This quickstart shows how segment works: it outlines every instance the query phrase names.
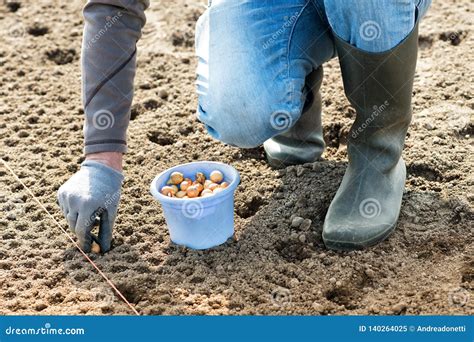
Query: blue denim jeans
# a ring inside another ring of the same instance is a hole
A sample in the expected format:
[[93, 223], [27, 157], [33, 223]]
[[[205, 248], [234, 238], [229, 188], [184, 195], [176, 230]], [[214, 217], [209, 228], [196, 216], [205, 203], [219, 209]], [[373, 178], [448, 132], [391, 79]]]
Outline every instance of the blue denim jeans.
[[300, 117], [305, 100], [305, 79], [310, 72], [335, 56], [334, 35], [361, 49], [371, 52], [381, 52], [391, 49], [403, 40], [414, 27], [416, 12], [421, 19], [432, 0], [274, 0], [270, 1], [254, 0], [212, 0], [204, 14], [199, 19], [196, 26], [196, 53], [198, 58], [197, 77], [197, 91], [199, 99], [198, 117], [205, 125], [211, 136], [228, 144], [245, 148], [258, 146], [268, 139], [292, 127]]

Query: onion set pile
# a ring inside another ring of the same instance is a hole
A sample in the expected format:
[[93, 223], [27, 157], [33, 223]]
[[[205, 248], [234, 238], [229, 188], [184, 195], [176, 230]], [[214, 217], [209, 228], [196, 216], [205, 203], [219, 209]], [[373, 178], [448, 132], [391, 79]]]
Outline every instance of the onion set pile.
[[218, 192], [221, 191], [229, 185], [224, 179], [222, 172], [215, 170], [210, 173], [208, 180], [202, 172], [196, 172], [194, 180], [184, 177], [183, 173], [179, 172], [172, 172], [168, 181], [167, 180], [167, 185], [163, 186], [160, 191], [163, 195], [170, 197], [183, 198], [183, 199], [192, 198], [212, 196]]

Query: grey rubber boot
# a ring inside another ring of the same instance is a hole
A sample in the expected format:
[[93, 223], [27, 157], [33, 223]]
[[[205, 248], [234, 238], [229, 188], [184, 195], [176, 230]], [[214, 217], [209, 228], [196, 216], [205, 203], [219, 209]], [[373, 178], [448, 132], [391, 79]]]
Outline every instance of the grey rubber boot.
[[349, 164], [339, 188], [328, 210], [323, 227], [323, 240], [328, 248], [338, 250], [352, 250], [371, 246], [385, 239], [395, 228], [400, 211], [406, 175], [406, 167], [401, 155], [407, 130], [411, 120], [411, 102], [413, 83], [417, 57], [418, 25], [411, 32], [396, 48], [382, 53], [369, 53], [356, 48], [336, 37], [336, 43], [346, 95], [357, 113], [355, 122], [351, 128], [348, 140], [348, 150]]
[[291, 165], [313, 162], [319, 159], [324, 150], [325, 144], [323, 139], [323, 135], [321, 119], [321, 96], [319, 91], [323, 77], [323, 68], [320, 67], [309, 74], [306, 81], [307, 91], [307, 99], [301, 116], [294, 126], [284, 133], [278, 135], [264, 142], [264, 147], [268, 162], [272, 168], [282, 168]]

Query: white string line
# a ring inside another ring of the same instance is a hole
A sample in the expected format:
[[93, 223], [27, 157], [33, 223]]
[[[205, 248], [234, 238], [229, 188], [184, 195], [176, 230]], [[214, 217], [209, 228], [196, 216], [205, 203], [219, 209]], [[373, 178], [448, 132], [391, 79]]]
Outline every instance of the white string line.
[[7, 169], [13, 176], [25, 189], [30, 195], [33, 199], [48, 215], [57, 225], [60, 229], [68, 238], [75, 246], [81, 253], [85, 258], [97, 271], [111, 287], [116, 293], [128, 306], [135, 314], [139, 316], [139, 312], [135, 309], [125, 297], [118, 289], [113, 283], [101, 270], [89, 257], [80, 247], [74, 239], [61, 225], [44, 206], [36, 197], [32, 192], [15, 173], [9, 166], [3, 158], [0, 158], [3, 164]]

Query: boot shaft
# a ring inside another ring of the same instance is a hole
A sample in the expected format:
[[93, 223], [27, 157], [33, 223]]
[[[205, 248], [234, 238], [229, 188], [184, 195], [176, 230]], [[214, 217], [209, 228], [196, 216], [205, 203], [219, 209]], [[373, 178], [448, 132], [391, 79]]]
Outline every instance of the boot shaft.
[[281, 168], [289, 165], [313, 162], [320, 158], [325, 146], [322, 132], [321, 113], [321, 106], [322, 108], [320, 89], [323, 78], [323, 69], [321, 65], [319, 68], [313, 71], [306, 77], [304, 92], [306, 96], [305, 104], [300, 117], [296, 123], [288, 130], [266, 141], [264, 145], [268, 160], [271, 166], [275, 168]]
[[389, 170], [396, 165], [401, 155], [405, 138], [412, 114], [411, 107], [412, 90], [417, 58], [418, 32], [418, 23], [407, 38], [394, 48], [382, 53], [370, 53], [361, 50], [336, 37], [336, 43], [346, 96], [356, 111], [356, 119], [350, 130], [348, 140], [348, 147], [349, 161], [356, 167], [364, 167], [367, 161], [376, 163], [382, 172]]

